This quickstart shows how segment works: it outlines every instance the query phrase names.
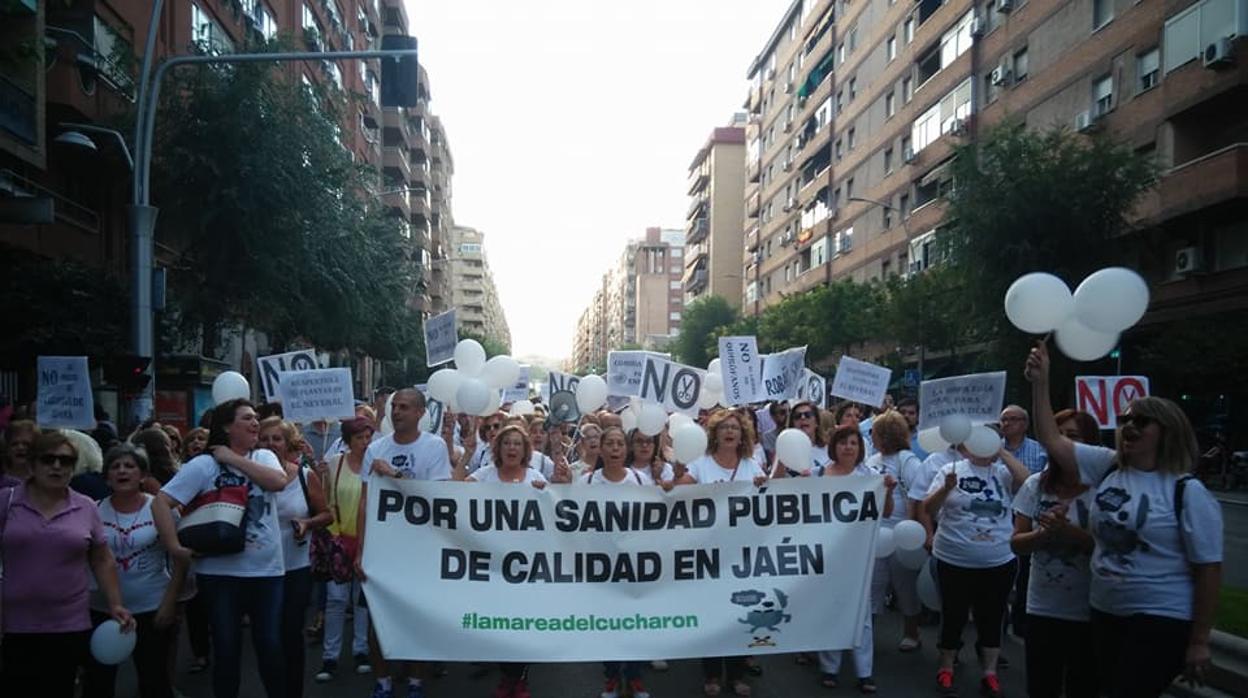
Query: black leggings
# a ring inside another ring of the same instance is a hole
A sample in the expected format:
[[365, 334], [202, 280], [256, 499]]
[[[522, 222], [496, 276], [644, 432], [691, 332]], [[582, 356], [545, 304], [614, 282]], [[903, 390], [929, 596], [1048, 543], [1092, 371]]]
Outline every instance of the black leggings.
[[1026, 630], [1026, 666], [1028, 693], [1030, 698], [1094, 698], [1098, 695], [1096, 669], [1090, 623], [1066, 620], [1028, 614]]
[[942, 623], [938, 648], [957, 651], [962, 645], [961, 635], [972, 609], [977, 632], [977, 646], [994, 649], [1000, 647], [1002, 625], [1009, 593], [1012, 587], [1018, 560], [1011, 560], [1003, 565], [987, 568], [965, 568], [937, 560], [937, 574], [940, 587]]
[[1100, 684], [1108, 698], [1149, 698], [1160, 696], [1183, 670], [1191, 625], [1190, 621], [1140, 614], [1129, 616], [1120, 616], [1104, 613], [1093, 609], [1091, 619], [1095, 656], [1100, 675]]
[[3, 669], [0, 673], [0, 686], [5, 696], [39, 696], [43, 698], [73, 698], [78, 670], [89, 661], [89, 641], [91, 630], [65, 633], [6, 633], [0, 648]]

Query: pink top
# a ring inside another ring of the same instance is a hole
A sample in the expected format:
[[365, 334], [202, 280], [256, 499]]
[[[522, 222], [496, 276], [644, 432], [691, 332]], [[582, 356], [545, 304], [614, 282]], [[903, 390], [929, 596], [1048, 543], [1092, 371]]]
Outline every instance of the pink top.
[[91, 545], [106, 545], [103, 526], [95, 503], [87, 497], [69, 490], [67, 506], [48, 520], [27, 500], [27, 486], [14, 487], [10, 506], [8, 491], [0, 489], [0, 513], [5, 515], [0, 551], [3, 556], [3, 631], [7, 633], [57, 633], [90, 630], [92, 626], [88, 610], [89, 570], [88, 552]]

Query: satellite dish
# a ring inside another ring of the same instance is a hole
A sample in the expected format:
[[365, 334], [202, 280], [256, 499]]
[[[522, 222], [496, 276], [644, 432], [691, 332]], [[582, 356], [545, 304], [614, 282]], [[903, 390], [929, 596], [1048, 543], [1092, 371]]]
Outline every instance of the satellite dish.
[[552, 424], [567, 423], [576, 423], [581, 417], [574, 392], [565, 390], [553, 393], [550, 397], [549, 404], [548, 422]]

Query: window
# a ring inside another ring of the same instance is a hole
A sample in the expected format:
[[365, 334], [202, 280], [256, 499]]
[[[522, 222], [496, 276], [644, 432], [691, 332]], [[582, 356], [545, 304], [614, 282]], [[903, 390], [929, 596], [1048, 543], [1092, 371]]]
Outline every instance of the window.
[[852, 127], [848, 129], [846, 138], [847, 142], [847, 147], [850, 152], [855, 148], [856, 144], [856, 129]]
[[844, 63], [846, 56], [846, 48], [844, 43], [842, 43], [837, 46], [837, 53], [836, 64], [839, 65]]
[[1244, 11], [1231, 0], [1202, 0], [1181, 13], [1166, 21], [1162, 43], [1165, 47], [1163, 70], [1167, 73], [1199, 57], [1206, 46], [1223, 37], [1243, 34]]
[[1021, 82], [1026, 79], [1029, 70], [1028, 63], [1028, 52], [1026, 47], [1015, 52], [1013, 58], [1013, 80], [1016, 82]]
[[848, 51], [852, 53], [856, 49], [858, 33], [857, 25], [855, 24], [850, 30], [848, 36]]
[[894, 116], [896, 110], [895, 105], [895, 93], [891, 91], [885, 95], [884, 102], [886, 119], [887, 118]]
[[1097, 30], [1109, 23], [1113, 18], [1113, 0], [1092, 0], [1092, 24], [1093, 30]]
[[845, 192], [847, 200], [854, 198], [854, 186], [855, 182], [854, 177], [851, 177], [846, 180], [845, 188]]
[[893, 210], [891, 206], [881, 206], [882, 218], [882, 227], [886, 230], [892, 227], [892, 214]]
[[912, 14], [911, 16], [907, 17], [903, 26], [903, 33], [904, 41], [907, 45], [913, 41], [915, 20]]
[[849, 96], [850, 103], [856, 96], [856, 77], [851, 77], [848, 84]]
[[899, 198], [899, 203], [898, 207], [903, 218], [908, 217], [910, 212], [910, 197], [908, 193], [902, 193]]
[[890, 147], [883, 150], [883, 166], [885, 174], [893, 172], [893, 149]]
[[912, 99], [913, 93], [912, 78], [908, 76], [902, 79], [902, 87], [903, 103], [907, 103]]
[[192, 40], [199, 49], [213, 54], [228, 53], [233, 52], [234, 48], [233, 43], [225, 32], [222, 26], [207, 12], [196, 3], [192, 3]]
[[1137, 67], [1138, 91], [1143, 92], [1155, 87], [1158, 83], [1160, 72], [1160, 57], [1158, 48], [1154, 48], [1137, 56]]
[[911, 136], [915, 153], [920, 152], [943, 134], [955, 130], [959, 121], [965, 121], [971, 115], [971, 79], [968, 78], [916, 119], [912, 127]]
[[896, 56], [896, 39], [895, 35], [889, 35], [886, 40], [886, 61], [892, 61]]
[[263, 0], [248, 0], [245, 4], [248, 14], [255, 23], [255, 30], [267, 41], [277, 37], [277, 24], [275, 16], [268, 8]]
[[835, 159], [839, 161], [843, 156], [844, 152], [843, 145], [843, 140], [839, 138], [835, 141], [834, 148]]
[[901, 137], [901, 146], [903, 157], [907, 157], [913, 153], [912, 146], [911, 137], [907, 135]]
[[839, 115], [842, 111], [844, 107], [844, 95], [843, 90], [838, 90], [836, 97], [836, 114]]
[[1113, 84], [1111, 75], [1106, 75], [1096, 80], [1093, 84], [1093, 111], [1096, 116], [1102, 116], [1110, 112], [1113, 107]]

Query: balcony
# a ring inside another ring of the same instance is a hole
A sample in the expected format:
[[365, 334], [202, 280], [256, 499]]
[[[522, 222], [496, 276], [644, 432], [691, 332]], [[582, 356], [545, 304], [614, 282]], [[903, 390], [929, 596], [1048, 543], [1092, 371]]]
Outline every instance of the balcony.
[[684, 289], [686, 293], [693, 295], [697, 295], [707, 287], [708, 281], [708, 275], [705, 268], [701, 268], [692, 271], [691, 273], [687, 274], [684, 280]]
[[383, 146], [383, 171], [386, 177], [394, 180], [397, 186], [406, 187], [411, 179], [411, 170], [409, 160], [405, 149], [396, 145]]
[[703, 163], [689, 176], [689, 186], [687, 192], [688, 195], [692, 196], [704, 189], [709, 181], [709, 174], [707, 166]]
[[687, 230], [685, 244], [688, 245], [696, 243], [706, 238], [709, 233], [709, 219], [706, 217], [700, 217], [693, 220]]
[[752, 183], [759, 182], [761, 173], [761, 165], [758, 160], [752, 158], [747, 160], [746, 169], [746, 181]]
[[687, 212], [686, 219], [692, 219], [698, 216], [704, 208], [708, 202], [708, 200], [704, 193], [699, 193], [692, 202]]
[[758, 249], [759, 243], [759, 229], [758, 225], [753, 225], [746, 233], [744, 238], [745, 250], [752, 252]]
[[1178, 165], [1164, 172], [1154, 193], [1147, 195], [1137, 214], [1147, 218], [1170, 219], [1237, 198], [1248, 198], [1248, 141], [1231, 144]]
[[760, 195], [756, 193], [751, 197], [747, 198], [746, 203], [746, 214], [747, 218], [756, 218], [758, 217], [761, 204], [761, 199]]

